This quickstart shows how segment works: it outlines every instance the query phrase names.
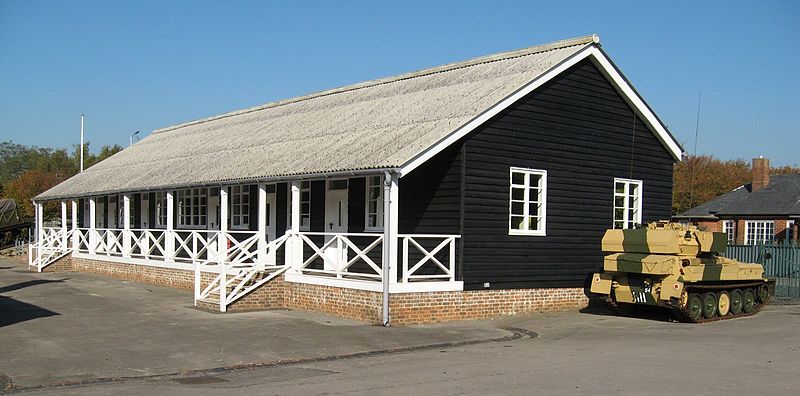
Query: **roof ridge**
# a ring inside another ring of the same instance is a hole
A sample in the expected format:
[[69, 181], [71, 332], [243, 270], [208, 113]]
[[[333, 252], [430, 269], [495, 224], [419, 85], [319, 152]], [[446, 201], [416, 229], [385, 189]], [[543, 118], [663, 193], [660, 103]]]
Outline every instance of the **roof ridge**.
[[370, 80], [345, 86], [272, 102], [248, 108], [233, 111], [210, 117], [177, 124], [154, 130], [153, 134], [167, 132], [189, 126], [268, 109], [312, 99], [400, 81], [487, 63], [530, 55], [574, 46], [593, 43], [598, 44], [600, 40], [597, 34], [561, 40], [548, 43], [520, 49], [487, 55], [466, 60], [405, 73], [399, 75]]

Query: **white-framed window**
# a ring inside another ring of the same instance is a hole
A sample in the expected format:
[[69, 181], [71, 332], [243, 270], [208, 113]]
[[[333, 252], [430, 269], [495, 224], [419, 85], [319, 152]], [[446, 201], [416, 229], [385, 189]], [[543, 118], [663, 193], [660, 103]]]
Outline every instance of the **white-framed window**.
[[207, 220], [207, 188], [194, 188], [188, 189], [178, 190], [177, 195], [178, 225], [183, 228], [205, 228]]
[[642, 196], [643, 182], [639, 180], [614, 178], [613, 223], [613, 228], [618, 229], [631, 229], [642, 222]]
[[787, 220], [786, 225], [785, 237], [785, 241], [789, 242], [793, 242], [796, 238], [795, 233], [795, 220]]
[[770, 243], [774, 241], [774, 221], [745, 221], [745, 245], [753, 245], [765, 243]]
[[368, 176], [366, 179], [366, 195], [365, 218], [365, 230], [370, 231], [379, 231], [383, 229], [383, 183], [384, 177], [380, 175], [376, 176]]
[[166, 192], [160, 191], [155, 193], [155, 228], [165, 228], [167, 224], [167, 207]]
[[310, 181], [302, 181], [300, 188], [300, 229], [306, 231], [310, 230], [310, 220], [311, 188], [310, 189], [311, 183]]
[[544, 236], [546, 232], [546, 198], [547, 172], [543, 170], [510, 167], [509, 209], [509, 235], [533, 235]]
[[736, 238], [736, 220], [724, 220], [722, 224], [722, 232], [727, 235], [727, 240], [728, 244], [735, 244]]
[[250, 185], [237, 185], [230, 188], [229, 203], [230, 201], [230, 215], [231, 213], [230, 223], [231, 229], [245, 229], [249, 228], [250, 212], [249, 214], [250, 204]]

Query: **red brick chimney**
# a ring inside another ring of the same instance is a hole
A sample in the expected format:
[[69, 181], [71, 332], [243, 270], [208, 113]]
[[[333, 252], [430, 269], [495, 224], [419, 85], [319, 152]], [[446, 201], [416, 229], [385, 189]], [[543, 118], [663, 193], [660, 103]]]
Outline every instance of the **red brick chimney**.
[[751, 192], [757, 191], [769, 185], [769, 174], [770, 168], [769, 163], [769, 159], [761, 157], [752, 159], [752, 183]]

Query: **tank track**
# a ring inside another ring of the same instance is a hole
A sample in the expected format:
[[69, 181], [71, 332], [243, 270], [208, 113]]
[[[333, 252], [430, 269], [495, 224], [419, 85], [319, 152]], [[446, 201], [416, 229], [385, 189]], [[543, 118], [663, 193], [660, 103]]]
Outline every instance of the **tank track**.
[[[704, 323], [752, 316], [757, 314], [768, 302], [760, 302], [756, 294], [755, 306], [750, 313], [741, 312], [737, 314], [729, 313], [724, 316], [720, 316], [716, 315], [711, 318], [705, 318], [701, 316], [698, 320], [693, 320], [690, 316], [688, 310], [688, 306], [681, 307], [680, 304], [672, 304], [666, 308], [671, 312], [678, 321], [689, 323]], [[749, 282], [733, 284], [713, 285], [686, 284], [685, 288], [688, 293], [703, 293], [701, 292], [741, 289], [752, 288], [756, 289], [761, 286], [766, 284], [762, 281]], [[631, 317], [637, 316], [633, 309], [639, 305], [633, 304], [625, 304], [631, 307], [624, 307], [617, 303], [612, 296], [608, 295], [601, 298], [615, 314], [622, 316]]]
[[681, 322], [694, 323], [704, 323], [752, 316], [757, 314], [767, 303], [767, 301], [760, 301], [758, 297], [757, 288], [766, 284], [763, 282], [759, 281], [757, 282], [750, 282], [734, 284], [712, 285], [705, 285], [689, 284], [685, 286], [686, 291], [690, 293], [699, 293], [711, 291], [718, 291], [740, 289], [753, 288], [756, 296], [755, 303], [752, 311], [748, 313], [742, 312], [735, 314], [729, 312], [727, 315], [723, 316], [716, 315], [711, 318], [705, 318], [701, 315], [697, 320], [691, 318], [688, 311], [688, 305], [682, 307], [678, 304], [671, 305], [671, 310]]

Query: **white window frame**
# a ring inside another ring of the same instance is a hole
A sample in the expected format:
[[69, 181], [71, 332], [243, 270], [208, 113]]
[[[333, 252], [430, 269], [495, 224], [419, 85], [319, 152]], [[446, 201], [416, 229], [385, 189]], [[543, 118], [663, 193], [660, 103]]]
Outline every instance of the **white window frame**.
[[[775, 242], [775, 225], [773, 220], [747, 220], [745, 223], [745, 230], [744, 241], [745, 245], [752, 245], [761, 244], [767, 242]], [[751, 230], [752, 232], [752, 238], [751, 235]]]
[[[311, 194], [311, 180], [302, 180], [300, 183], [300, 224], [299, 231], [310, 231]], [[292, 204], [291, 187], [288, 190], [288, 206], [289, 214], [287, 224], [289, 229], [291, 229], [291, 222], [292, 216], [291, 212]], [[307, 200], [302, 199], [304, 191], [308, 193]], [[304, 211], [304, 203], [306, 203], [306, 211]], [[307, 219], [306, 223], [304, 225], [304, 219]]]
[[[366, 177], [365, 186], [365, 231], [383, 231], [384, 228], [383, 223], [383, 193], [384, 175], [373, 175]], [[370, 189], [378, 189], [378, 198], [370, 199]], [[376, 211], [373, 213], [370, 209], [370, 202], [376, 202]], [[374, 215], [376, 220], [375, 225], [370, 224], [370, 215]], [[378, 182], [377, 186], [371, 183], [377, 178]]]
[[[643, 190], [643, 180], [614, 178], [613, 188], [612, 211], [612, 229], [619, 229], [617, 223], [622, 221], [622, 229], [630, 229], [632, 225], [638, 224], [642, 224]], [[632, 195], [629, 188], [633, 185], [637, 185], [636, 206], [633, 220], [629, 215], [631, 208], [629, 204], [629, 199]], [[624, 203], [622, 207], [617, 207], [616, 202], [618, 197], [624, 197]], [[623, 209], [623, 219], [616, 219], [617, 209]], [[624, 184], [625, 187], [622, 193], [617, 193], [617, 184]]]
[[[509, 235], [540, 236], [546, 236], [546, 223], [547, 181], [547, 170], [511, 167], [509, 173], [509, 202], [508, 223]], [[522, 216], [522, 229], [512, 228], [512, 218]], [[537, 217], [539, 224], [536, 230], [529, 230], [529, 225], [530, 217]], [[513, 213], [513, 207], [515, 202], [522, 202], [524, 211], [520, 214]], [[515, 173], [520, 173], [524, 175], [523, 184], [514, 184], [513, 180]], [[515, 189], [523, 189], [523, 200], [514, 200], [513, 191]], [[539, 195], [537, 201], [533, 201], [530, 196], [530, 190], [535, 187], [539, 188]], [[533, 215], [530, 212], [530, 205], [535, 202], [539, 202], [537, 214]], [[538, 176], [538, 182], [536, 186], [532, 186], [530, 182], [531, 175]]]
[[154, 217], [154, 224], [152, 224], [153, 228], [160, 229], [165, 229], [167, 221], [167, 206], [166, 191], [156, 191], [155, 194], [155, 202], [154, 206], [155, 210]]
[[[184, 229], [207, 229], [208, 225], [208, 188], [194, 188], [178, 190], [176, 196], [176, 205], [178, 224], [179, 228]], [[183, 201], [188, 196], [192, 200], [197, 197], [198, 203], [191, 202], [188, 208]], [[186, 224], [185, 220], [188, 216], [191, 220], [190, 224]], [[193, 224], [195, 219], [197, 219], [197, 224]], [[185, 212], [189, 210], [188, 214]]]
[[722, 225], [722, 232], [726, 234], [727, 238], [728, 244], [735, 244], [736, 238], [736, 220], [723, 220]]
[[792, 242], [794, 241], [796, 237], [794, 233], [794, 229], [796, 222], [795, 220], [787, 220], [786, 223], [785, 234], [785, 238], [783, 239], [787, 242]]
[[249, 228], [252, 215], [250, 212], [250, 193], [253, 186], [249, 185], [235, 185], [230, 187], [229, 201], [230, 215], [230, 229], [241, 230], [248, 230]]

